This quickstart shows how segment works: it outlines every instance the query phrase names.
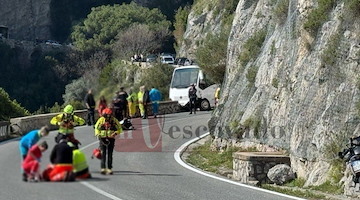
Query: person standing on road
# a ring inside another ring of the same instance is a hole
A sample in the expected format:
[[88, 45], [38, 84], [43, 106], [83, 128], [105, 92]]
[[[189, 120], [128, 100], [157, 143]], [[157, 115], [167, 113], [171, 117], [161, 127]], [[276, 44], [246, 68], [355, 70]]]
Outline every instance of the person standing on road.
[[195, 115], [196, 113], [196, 107], [197, 91], [194, 84], [191, 84], [189, 89], [188, 94], [189, 99], [190, 113], [188, 114], [192, 114], [193, 110]]
[[66, 137], [69, 137], [69, 141], [73, 143], [74, 145], [78, 145], [81, 144], [74, 136], [74, 126], [78, 125], [82, 125], [85, 124], [85, 120], [82, 118], [75, 115], [74, 114], [74, 107], [69, 104], [64, 108], [64, 112], [55, 116], [51, 119], [50, 124], [59, 126], [58, 134], [55, 138], [55, 142], [58, 143], [62, 139]]
[[28, 150], [39, 141], [41, 137], [47, 136], [49, 133], [49, 129], [47, 126], [43, 126], [40, 130], [33, 130], [24, 135], [21, 139], [19, 143], [20, 154], [21, 154], [23, 160], [27, 156]]
[[92, 93], [92, 89], [89, 89], [87, 94], [86, 94], [84, 99], [87, 110], [87, 124], [88, 126], [92, 126], [95, 125], [95, 117], [94, 119], [95, 111], [95, 101], [94, 97]]
[[136, 91], [135, 93], [133, 89], [130, 89], [129, 94], [130, 94], [127, 99], [129, 111], [129, 114], [130, 118], [134, 118], [136, 114], [136, 108], [138, 99], [137, 96]]
[[149, 93], [149, 95], [152, 105], [154, 118], [156, 118], [158, 114], [159, 102], [160, 100], [161, 102], [162, 96], [161, 92], [157, 89], [153, 87], [152, 88]]
[[[113, 152], [115, 144], [115, 136], [119, 135], [122, 131], [122, 130], [121, 126], [119, 122], [116, 118], [112, 116], [112, 112], [111, 109], [107, 108], [103, 111], [102, 116], [103, 117], [100, 117], [95, 125], [95, 136], [99, 139], [101, 154], [102, 152], [101, 162], [100, 167], [101, 165], [101, 169], [100, 173], [106, 175], [104, 174], [108, 174], [112, 175], [113, 173], [112, 169], [113, 167]], [[107, 164], [106, 166], [106, 162], [107, 160]]]
[[98, 110], [99, 117], [103, 116], [102, 115], [102, 112], [104, 109], [108, 107], [107, 102], [104, 96], [101, 96], [99, 101]]
[[214, 98], [215, 96], [215, 107], [217, 107], [219, 102], [220, 96], [220, 84], [215, 91]]
[[126, 91], [125, 92], [124, 87], [120, 87], [120, 90], [118, 94], [118, 97], [120, 101], [120, 108], [121, 114], [121, 118], [116, 118], [120, 121], [125, 118], [127, 118], [128, 114], [128, 110], [127, 105], [128, 107], [128, 100], [127, 102], [128, 95]]

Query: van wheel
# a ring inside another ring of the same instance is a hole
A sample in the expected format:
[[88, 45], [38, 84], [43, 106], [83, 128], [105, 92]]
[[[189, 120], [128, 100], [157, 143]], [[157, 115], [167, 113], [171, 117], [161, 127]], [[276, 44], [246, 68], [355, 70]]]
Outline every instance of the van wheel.
[[202, 99], [200, 103], [200, 110], [205, 111], [206, 110], [210, 110], [210, 104], [208, 100], [206, 99]]

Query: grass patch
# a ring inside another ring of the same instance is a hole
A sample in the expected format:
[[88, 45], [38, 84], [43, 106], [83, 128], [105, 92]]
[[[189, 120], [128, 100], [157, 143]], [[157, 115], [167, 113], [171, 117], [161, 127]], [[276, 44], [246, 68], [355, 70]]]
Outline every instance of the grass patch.
[[206, 171], [217, 173], [218, 172], [218, 168], [223, 167], [227, 168], [228, 169], [232, 169], [233, 167], [233, 159], [232, 154], [240, 149], [238, 148], [230, 148], [223, 152], [215, 151], [211, 151], [210, 148], [211, 142], [207, 141], [205, 144], [194, 148], [186, 160], [189, 163], [197, 167]]
[[328, 181], [326, 181], [326, 182], [318, 186], [314, 186], [308, 187], [311, 189], [323, 192], [334, 194], [338, 194], [338, 195], [342, 194], [343, 190], [341, 186], [338, 184], [333, 184], [332, 182]]
[[293, 180], [290, 182], [285, 184], [285, 186], [292, 187], [297, 187], [302, 188], [304, 185], [306, 181], [306, 180], [302, 178], [298, 178], [294, 180]]
[[299, 197], [310, 199], [325, 199], [326, 197], [325, 195], [317, 194], [313, 192], [309, 191], [295, 190], [297, 189], [282, 188], [271, 185], [265, 184], [261, 186], [262, 188], [286, 194]]

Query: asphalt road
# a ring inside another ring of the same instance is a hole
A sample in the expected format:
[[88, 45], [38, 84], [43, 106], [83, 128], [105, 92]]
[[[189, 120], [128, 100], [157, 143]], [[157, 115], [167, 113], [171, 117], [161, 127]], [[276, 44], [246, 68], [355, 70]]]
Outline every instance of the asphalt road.
[[[210, 112], [199, 112], [195, 115], [189, 115], [185, 113], [172, 114], [161, 118], [145, 120], [137, 119], [133, 121], [136, 131], [126, 132], [116, 140], [113, 167], [114, 175], [103, 175], [99, 174], [100, 166], [100, 161], [96, 159], [90, 159], [92, 150], [98, 146], [92, 126], [77, 127], [75, 131], [75, 137], [82, 142], [81, 149], [88, 157], [88, 161], [93, 178], [88, 180], [64, 183], [43, 182], [35, 183], [22, 182], [20, 172], [20, 157], [18, 147], [18, 139], [0, 143], [0, 175], [0, 200], [7, 200], [72, 200], [106, 200], [110, 199], [117, 200], [146, 200], [151, 199], [155, 200], [192, 199], [216, 200], [223, 199], [258, 200], [273, 200], [298, 199], [288, 196], [256, 189], [218, 180], [192, 171], [179, 164], [174, 158], [174, 154], [180, 146], [198, 135], [208, 132], [207, 122], [210, 117]], [[42, 139], [49, 143], [49, 149], [43, 154], [41, 169], [44, 169], [49, 162], [49, 154], [54, 144], [54, 137], [57, 132], [51, 132], [49, 136]]]

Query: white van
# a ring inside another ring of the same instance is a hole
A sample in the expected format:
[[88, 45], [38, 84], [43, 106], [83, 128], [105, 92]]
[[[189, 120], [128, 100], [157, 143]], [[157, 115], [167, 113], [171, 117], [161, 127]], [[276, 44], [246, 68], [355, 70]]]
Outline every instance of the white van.
[[169, 64], [173, 65], [175, 60], [172, 56], [164, 55], [166, 56], [160, 56], [160, 62], [164, 64]]
[[194, 83], [197, 90], [197, 96], [198, 98], [196, 102], [196, 106], [202, 110], [209, 110], [215, 106], [215, 96], [214, 98], [215, 91], [218, 86], [210, 81], [210, 80], [206, 78], [202, 71], [199, 67], [195, 65], [188, 66], [178, 67], [174, 69], [171, 82], [169, 94], [169, 98], [174, 101], [178, 101], [181, 106], [184, 107], [188, 106], [189, 101], [188, 92], [191, 84]]

